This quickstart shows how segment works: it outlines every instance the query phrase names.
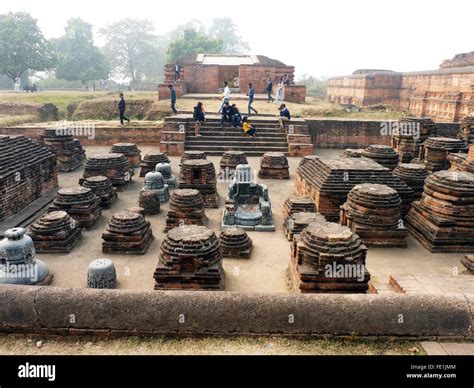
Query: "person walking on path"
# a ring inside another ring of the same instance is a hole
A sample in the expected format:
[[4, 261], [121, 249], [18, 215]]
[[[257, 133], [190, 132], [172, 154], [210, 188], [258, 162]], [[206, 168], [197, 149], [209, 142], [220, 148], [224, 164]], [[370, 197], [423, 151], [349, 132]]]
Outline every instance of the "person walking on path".
[[130, 119], [126, 117], [125, 118], [126, 103], [123, 93], [120, 93], [120, 100], [118, 105], [120, 117], [120, 122], [122, 127], [124, 124], [124, 120], [127, 120], [129, 126], [130, 124]]
[[176, 114], [178, 113], [175, 107], [175, 106], [177, 99], [176, 91], [171, 83], [169, 86], [168, 85], [170, 91], [170, 95], [171, 109], [174, 114]]
[[281, 129], [285, 129], [285, 124], [289, 122], [291, 120], [291, 116], [290, 112], [284, 103], [279, 108], [280, 112], [280, 116], [279, 120], [280, 126]]
[[273, 89], [273, 82], [271, 78], [270, 77], [267, 83], [266, 89], [267, 95], [267, 103], [273, 102], [274, 100], [274, 99], [271, 94]]
[[218, 111], [218, 113], [221, 113], [225, 103], [230, 103], [231, 93], [231, 91], [227, 81], [225, 81], [224, 84], [224, 89], [222, 99], [222, 103]]
[[284, 95], [284, 84], [282, 80], [281, 80], [278, 82], [276, 95], [275, 100], [275, 104], [279, 103], [281, 104], [283, 103]]
[[285, 86], [290, 85], [290, 82], [288, 74], [285, 73], [283, 78], [282, 81]]
[[195, 136], [197, 137], [201, 137], [200, 131], [201, 129], [202, 123], [205, 122], [205, 114], [202, 102], [198, 102], [196, 106], [194, 108], [193, 114], [193, 118], [195, 122]]
[[258, 114], [258, 111], [254, 108], [252, 106], [255, 96], [255, 91], [252, 83], [249, 83], [249, 90], [247, 95], [248, 97], [248, 115], [250, 118], [252, 110], [255, 114]]
[[244, 133], [244, 135], [254, 137], [255, 139], [256, 135], [256, 131], [255, 127], [251, 125], [248, 121], [248, 117], [244, 116], [242, 120], [242, 129]]

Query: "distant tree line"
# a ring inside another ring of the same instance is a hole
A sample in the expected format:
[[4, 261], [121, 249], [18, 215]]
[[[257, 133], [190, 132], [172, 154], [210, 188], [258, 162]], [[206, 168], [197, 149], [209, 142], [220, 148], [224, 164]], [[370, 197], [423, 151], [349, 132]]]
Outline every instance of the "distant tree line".
[[227, 17], [214, 19], [208, 29], [199, 20], [192, 20], [163, 35], [155, 35], [153, 23], [149, 20], [128, 18], [117, 21], [98, 31], [105, 41], [104, 47], [97, 47], [94, 43], [92, 25], [79, 18], [70, 19], [67, 23], [64, 35], [58, 38], [47, 40], [38, 26], [37, 20], [27, 13], [19, 12], [0, 15], [0, 88], [9, 83], [11, 88], [16, 79], [20, 79], [23, 85], [28, 82], [28, 77], [40, 73], [44, 87], [55, 85], [86, 88], [91, 81], [95, 87], [97, 81], [103, 86], [108, 79], [108, 86], [115, 83], [109, 79], [128, 80], [131, 88], [139, 87], [141, 83], [154, 82], [162, 80], [164, 63], [173, 63], [181, 57], [200, 53], [233, 54], [249, 51], [249, 45], [243, 41], [236, 26], [231, 19]]

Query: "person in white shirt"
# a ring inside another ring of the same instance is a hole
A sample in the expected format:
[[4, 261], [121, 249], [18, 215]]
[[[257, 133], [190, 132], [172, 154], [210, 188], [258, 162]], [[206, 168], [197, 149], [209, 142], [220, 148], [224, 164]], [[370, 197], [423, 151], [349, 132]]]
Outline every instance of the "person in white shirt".
[[274, 103], [278, 103], [282, 104], [284, 99], [284, 84], [282, 80], [281, 80], [278, 82], [276, 95]]
[[219, 115], [221, 112], [223, 107], [226, 102], [230, 103], [231, 93], [231, 91], [227, 81], [225, 81], [224, 84], [224, 89], [221, 106], [220, 107], [218, 111]]

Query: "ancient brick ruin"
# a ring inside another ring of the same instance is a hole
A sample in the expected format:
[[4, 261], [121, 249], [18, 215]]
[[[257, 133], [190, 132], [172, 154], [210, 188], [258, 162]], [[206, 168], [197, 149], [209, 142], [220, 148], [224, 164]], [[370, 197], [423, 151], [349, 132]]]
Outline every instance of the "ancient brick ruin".
[[406, 239], [409, 234], [403, 223], [401, 217], [401, 206], [402, 202], [399, 195], [396, 190], [385, 185], [366, 183], [357, 185], [349, 192], [346, 202], [341, 206], [340, 221], [341, 224], [348, 227], [355, 233], [363, 239], [365, 246], [388, 247], [407, 247]]
[[138, 213], [123, 211], [114, 215], [107, 225], [106, 230], [102, 235], [103, 242], [102, 247], [103, 253], [138, 254], [138, 255], [145, 254], [147, 250], [154, 238], [152, 232], [149, 221], [145, 220], [144, 216]]
[[205, 210], [203, 197], [199, 191], [194, 189], [180, 189], [173, 191], [166, 220], [166, 226], [164, 231], [165, 233], [174, 228], [183, 225], [204, 225], [205, 217]]
[[394, 168], [398, 165], [399, 161], [399, 155], [392, 147], [384, 145], [371, 145], [365, 149], [361, 152], [361, 156], [371, 159], [390, 170], [394, 170]]
[[140, 166], [141, 160], [141, 152], [135, 143], [117, 143], [112, 146], [110, 151], [111, 153], [120, 154], [124, 155], [130, 163], [132, 167], [136, 167]]
[[291, 245], [291, 259], [289, 271], [293, 289], [297, 292], [308, 293], [367, 293], [370, 276], [365, 267], [367, 249], [360, 238], [347, 227], [328, 222], [313, 222], [301, 234], [295, 237]]
[[87, 158], [84, 167], [83, 179], [78, 183], [82, 184], [86, 178], [100, 175], [109, 178], [115, 188], [120, 191], [124, 189], [130, 182], [134, 173], [133, 169], [127, 157], [122, 154], [109, 153], [97, 154]]
[[155, 153], [149, 153], [145, 154], [140, 164], [140, 168], [141, 166], [139, 177], [143, 177], [150, 172], [155, 171], [157, 164], [162, 163], [171, 163], [168, 157], [165, 153], [159, 152]]
[[82, 186], [91, 189], [94, 194], [100, 198], [101, 202], [100, 204], [103, 209], [107, 209], [111, 207], [116, 201], [118, 197], [117, 191], [113, 186], [111, 180], [105, 176], [97, 175], [99, 176], [92, 176], [87, 178], [83, 181]]
[[285, 95], [286, 101], [295, 102], [304, 102], [306, 95], [306, 86], [294, 84], [294, 67], [287, 66], [282, 62], [259, 55], [199, 54], [178, 59], [181, 70], [177, 81], [175, 71], [175, 64], [165, 64], [165, 78], [164, 83], [158, 85], [159, 100], [169, 98], [168, 84], [174, 84], [178, 97], [188, 93], [207, 94], [217, 94], [223, 86], [224, 81], [228, 82], [230, 87], [241, 93], [246, 93], [250, 82], [254, 83], [255, 93], [264, 93], [268, 78], [273, 78], [276, 89], [276, 83], [287, 74], [289, 78], [290, 85], [286, 86]]
[[419, 161], [423, 163], [430, 172], [434, 172], [449, 169], [449, 164], [448, 157], [449, 153], [467, 152], [467, 148], [464, 142], [458, 139], [443, 137], [429, 137], [420, 147]]
[[474, 173], [474, 144], [470, 144], [468, 154], [456, 153], [448, 155], [448, 161], [450, 162], [451, 166], [450, 170], [457, 171], [462, 171], [472, 173]]
[[440, 171], [430, 175], [425, 182], [423, 195], [420, 201], [414, 202], [411, 209], [406, 218], [407, 223], [412, 235], [420, 241], [426, 249], [432, 252], [471, 252], [474, 248], [474, 174], [456, 171]]
[[220, 237], [222, 252], [224, 258], [235, 259], [246, 259], [250, 258], [252, 250], [253, 243], [245, 230], [236, 226], [231, 228], [226, 228], [221, 232]]
[[286, 199], [283, 208], [283, 213], [284, 217], [288, 217], [293, 214], [299, 212], [316, 212], [316, 208], [313, 199], [310, 197], [291, 197]]
[[101, 215], [102, 214], [101, 205], [101, 199], [95, 195], [91, 189], [84, 187], [72, 187], [58, 190], [57, 194], [52, 204], [49, 209], [50, 212], [59, 211], [64, 211], [66, 212], [77, 221], [80, 227], [87, 229], [94, 225]]
[[289, 168], [288, 161], [284, 153], [273, 152], [265, 153], [261, 159], [260, 169], [258, 174], [259, 178], [264, 179], [290, 179]]
[[33, 142], [28, 138], [21, 136], [16, 137], [0, 136], [0, 222], [14, 215], [23, 209], [43, 194], [52, 190], [58, 186], [56, 158], [52, 151]]
[[56, 156], [58, 167], [58, 171], [65, 172], [70, 172], [75, 170], [81, 166], [86, 157], [85, 153], [78, 139], [74, 139], [72, 135], [68, 134], [66, 130], [62, 131], [54, 128], [45, 129], [39, 139], [40, 144], [52, 150]]
[[412, 189], [391, 173], [391, 171], [370, 159], [364, 158], [324, 158], [313, 155], [302, 159], [297, 170], [295, 180], [295, 194], [299, 196], [310, 196], [314, 200], [317, 210], [330, 221], [339, 222], [340, 207], [346, 200], [348, 194], [355, 185], [368, 182], [383, 184], [395, 189], [402, 199], [401, 214], [406, 214], [410, 208], [414, 193]]
[[327, 220], [321, 214], [314, 212], [296, 212], [286, 217], [283, 225], [285, 234], [288, 241], [293, 241], [295, 235], [301, 234], [304, 229], [314, 222], [323, 222]]
[[220, 161], [220, 169], [224, 171], [234, 171], [239, 164], [248, 164], [248, 162], [245, 153], [241, 151], [228, 151], [224, 152], [222, 157]]
[[224, 274], [222, 264], [222, 253], [220, 241], [214, 232], [203, 226], [189, 225], [172, 229], [167, 235], [160, 248], [159, 260], [154, 274], [155, 290], [205, 290], [212, 291], [224, 289]]
[[449, 67], [445, 61], [438, 70], [399, 73], [387, 70], [359, 70], [348, 76], [330, 77], [326, 97], [330, 101], [342, 104], [352, 104], [362, 107], [382, 105], [402, 111], [407, 111], [416, 116], [433, 118], [438, 121], [456, 122], [471, 114], [473, 107], [474, 93], [471, 88], [474, 83], [474, 64], [472, 53], [460, 60], [458, 55], [451, 61]]
[[198, 189], [203, 198], [205, 206], [209, 208], [218, 208], [219, 197], [217, 191], [217, 179], [214, 165], [211, 161], [199, 159], [194, 159], [190, 160], [185, 160], [181, 163], [179, 176], [178, 179], [178, 186], [183, 189]]
[[473, 144], [474, 142], [474, 117], [472, 116], [466, 116], [461, 123], [460, 130], [458, 134], [458, 138], [462, 140], [467, 144], [465, 145]]
[[414, 194], [413, 198], [416, 200], [420, 200], [423, 192], [424, 183], [429, 174], [429, 172], [426, 167], [422, 164], [410, 163], [401, 163], [394, 169], [393, 174], [396, 176], [413, 190]]
[[29, 227], [28, 234], [33, 240], [36, 252], [41, 253], [66, 253], [70, 252], [82, 237], [81, 229], [78, 222], [73, 219], [69, 214], [64, 211], [55, 211], [44, 215]]

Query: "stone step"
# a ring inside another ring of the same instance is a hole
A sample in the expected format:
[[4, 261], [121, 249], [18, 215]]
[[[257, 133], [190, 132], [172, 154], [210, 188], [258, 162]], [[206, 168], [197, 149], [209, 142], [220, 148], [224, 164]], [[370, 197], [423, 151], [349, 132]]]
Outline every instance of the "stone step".
[[240, 151], [244, 152], [248, 156], [260, 156], [267, 152], [281, 152], [287, 154], [289, 149], [286, 147], [257, 147], [254, 145], [230, 147], [226, 146], [207, 146], [203, 148], [202, 146], [190, 145], [191, 146], [186, 145], [186, 151], [205, 151], [209, 155], [221, 155], [225, 152], [231, 150], [236, 151]]
[[288, 144], [285, 142], [269, 142], [258, 138], [250, 138], [239, 140], [214, 141], [205, 139], [203, 140], [192, 140], [186, 141], [186, 147], [193, 145], [199, 145], [204, 146], [213, 145], [218, 146], [222, 145], [224, 147], [237, 145], [235, 146], [245, 145], [243, 146], [250, 145], [256, 145], [264, 147], [288, 147]]
[[[210, 138], [224, 141], [230, 138], [238, 139], [243, 137], [243, 132], [235, 133], [229, 133], [205, 132], [201, 132], [201, 135], [206, 138]], [[257, 136], [263, 138], [267, 139], [270, 141], [286, 141], [288, 136], [275, 134], [270, 134], [257, 132]], [[195, 138], [194, 132], [190, 133], [186, 133], [186, 139], [190, 139]]]
[[[200, 130], [201, 134], [205, 134], [211, 136], [223, 136], [221, 137], [236, 135], [241, 136], [243, 132], [241, 129], [236, 129], [234, 130]], [[257, 128], [256, 132], [261, 135], [269, 137], [286, 139], [287, 135], [283, 133], [266, 131], [261, 131]], [[194, 136], [195, 131], [194, 130], [189, 130], [185, 132], [186, 136]]]

